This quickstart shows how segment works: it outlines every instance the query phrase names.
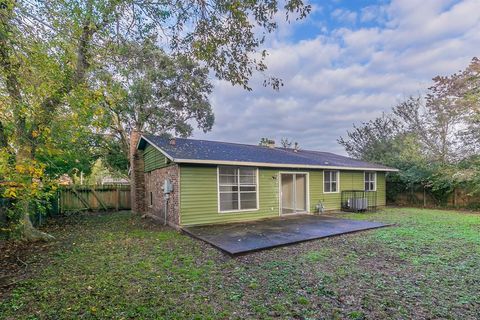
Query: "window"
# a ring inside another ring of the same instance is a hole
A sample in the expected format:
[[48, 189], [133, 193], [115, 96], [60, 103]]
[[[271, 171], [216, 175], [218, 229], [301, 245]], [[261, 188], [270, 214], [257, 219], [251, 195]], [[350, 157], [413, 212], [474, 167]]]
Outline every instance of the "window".
[[333, 193], [338, 192], [339, 188], [339, 171], [324, 171], [324, 193]]
[[150, 194], [150, 201], [149, 205], [152, 206], [153, 206], [153, 192], [150, 192], [149, 196]]
[[219, 208], [220, 212], [248, 210], [254, 210], [258, 209], [257, 204], [257, 170], [253, 168], [235, 167], [225, 167], [218, 167], [219, 197]]
[[376, 191], [376, 172], [365, 172], [364, 175], [364, 179], [365, 191]]

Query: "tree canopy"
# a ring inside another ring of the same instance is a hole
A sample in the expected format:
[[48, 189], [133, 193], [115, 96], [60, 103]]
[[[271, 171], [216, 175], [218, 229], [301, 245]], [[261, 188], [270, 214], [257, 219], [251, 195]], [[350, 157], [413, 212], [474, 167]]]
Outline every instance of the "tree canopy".
[[[170, 131], [185, 136], [191, 134], [193, 121], [203, 130], [210, 130], [214, 119], [207, 97], [211, 90], [207, 70], [216, 77], [250, 90], [249, 81], [254, 72], [266, 73], [266, 52], [260, 49], [266, 35], [276, 29], [278, 16], [283, 14], [288, 20], [304, 18], [311, 9], [300, 0], [288, 0], [280, 4], [276, 1], [176, 1], [86, 0], [4, 0], [0, 4], [0, 178], [9, 182], [2, 190], [3, 196], [14, 198], [16, 205], [13, 216], [24, 221], [17, 226], [23, 239], [45, 239], [49, 237], [33, 229], [29, 219], [32, 202], [49, 194], [56, 177], [72, 169], [93, 164], [104, 146], [109, 146], [108, 160], [119, 165], [124, 161], [111, 150], [125, 150], [124, 146], [116, 144], [115, 137], [121, 141], [121, 131], [129, 129], [133, 126], [156, 132]], [[265, 75], [265, 84], [277, 89], [281, 84], [280, 79]]]
[[208, 69], [199, 65], [188, 56], [182, 55], [168, 56], [163, 49], [157, 47], [151, 38], [147, 38], [140, 43], [136, 42], [125, 43], [118, 49], [105, 73], [101, 77], [104, 97], [103, 101], [101, 125], [105, 132], [105, 139], [113, 139], [119, 141], [124, 156], [128, 158], [129, 146], [129, 131], [134, 130], [156, 134], [166, 134], [170, 133], [180, 136], [188, 136], [192, 134], [193, 128], [193, 120], [205, 132], [211, 129], [214, 121], [214, 117], [208, 97], [212, 90], [212, 86], [208, 78]]
[[457, 186], [462, 186], [473, 192], [480, 192], [480, 170], [479, 161], [480, 141], [479, 137], [480, 133], [479, 119], [480, 115], [480, 60], [474, 57], [466, 69], [449, 76], [438, 76], [433, 79], [433, 84], [424, 96], [411, 97], [395, 106], [390, 113], [356, 126], [343, 137], [338, 140], [350, 156], [364, 160], [382, 163], [401, 169], [399, 174], [389, 176], [389, 179], [403, 184], [405, 188], [416, 184], [430, 189], [441, 202]]

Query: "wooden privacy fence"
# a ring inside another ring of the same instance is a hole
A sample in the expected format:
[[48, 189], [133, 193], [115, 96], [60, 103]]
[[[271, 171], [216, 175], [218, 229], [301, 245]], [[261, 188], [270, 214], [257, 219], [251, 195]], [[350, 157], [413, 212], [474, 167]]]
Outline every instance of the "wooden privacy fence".
[[99, 185], [87, 186], [83, 185], [79, 186], [70, 186], [62, 188], [59, 193], [59, 209], [60, 213], [76, 211], [127, 210], [131, 209], [130, 190], [130, 185], [111, 185], [103, 186]]
[[476, 209], [480, 208], [480, 194], [472, 195], [467, 191], [459, 188], [456, 189], [444, 199], [439, 200], [435, 198], [431, 191], [420, 186], [415, 187], [408, 190], [402, 190], [396, 189], [397, 185], [394, 183], [389, 183], [387, 186], [387, 192], [391, 192], [387, 197], [388, 204], [407, 206], [439, 207], [448, 207], [469, 208]]

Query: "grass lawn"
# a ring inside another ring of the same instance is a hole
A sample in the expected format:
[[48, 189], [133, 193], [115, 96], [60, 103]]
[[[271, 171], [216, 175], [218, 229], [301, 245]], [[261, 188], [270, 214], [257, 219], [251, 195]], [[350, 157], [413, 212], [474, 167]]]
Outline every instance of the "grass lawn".
[[58, 238], [51, 244], [6, 250], [2, 262], [13, 264], [22, 280], [14, 285], [0, 288], [0, 318], [13, 319], [134, 318], [181, 319], [289, 319], [424, 319], [429, 318], [480, 319], [480, 214], [462, 213], [450, 211], [397, 208], [369, 214], [346, 214], [341, 216], [356, 219], [366, 219], [393, 223], [397, 226], [303, 243], [232, 258], [201, 242], [166, 228], [150, 225], [145, 221], [126, 212], [104, 215], [92, 215], [52, 222], [46, 229]]

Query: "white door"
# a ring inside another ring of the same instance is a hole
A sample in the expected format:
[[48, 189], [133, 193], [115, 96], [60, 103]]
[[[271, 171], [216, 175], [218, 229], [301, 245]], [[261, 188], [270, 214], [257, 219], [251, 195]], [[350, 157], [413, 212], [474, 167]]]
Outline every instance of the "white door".
[[307, 184], [306, 174], [294, 174], [286, 173], [281, 175], [281, 214], [288, 214], [302, 212], [307, 212], [307, 189], [306, 182]]

